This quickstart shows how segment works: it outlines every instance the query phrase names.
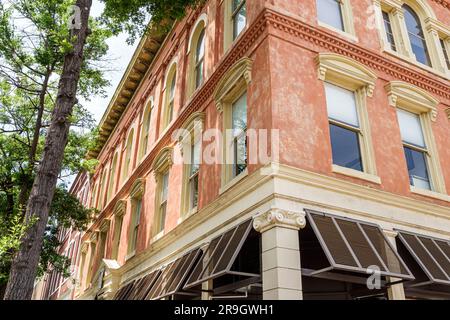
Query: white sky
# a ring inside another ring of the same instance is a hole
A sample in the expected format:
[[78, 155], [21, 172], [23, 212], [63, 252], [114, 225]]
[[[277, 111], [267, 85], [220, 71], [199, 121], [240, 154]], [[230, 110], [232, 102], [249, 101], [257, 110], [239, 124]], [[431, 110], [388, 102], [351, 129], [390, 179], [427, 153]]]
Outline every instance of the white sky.
[[[111, 87], [105, 88], [106, 94], [106, 98], [99, 97], [95, 97], [89, 101], [82, 101], [83, 105], [93, 114], [98, 124], [101, 119], [112, 97], [133, 54], [138, 43], [137, 39], [132, 46], [127, 45], [126, 41], [127, 35], [125, 34], [120, 34], [119, 36], [111, 38], [107, 41], [109, 46], [108, 59], [114, 59], [112, 62], [112, 67], [115, 71], [109, 71], [105, 73], [105, 77], [111, 82]], [[104, 5], [98, 0], [94, 0], [91, 11], [91, 16], [98, 17], [102, 13]]]
[[[126, 43], [127, 35], [125, 34], [121, 34], [118, 36], [108, 39], [107, 44], [109, 45], [109, 49], [106, 59], [112, 59], [111, 64], [111, 68], [115, 71], [106, 71], [105, 76], [111, 83], [110, 87], [105, 88], [106, 97], [94, 97], [89, 101], [84, 101], [80, 99], [82, 104], [93, 114], [97, 124], [101, 119], [127, 67], [138, 44], [138, 40], [131, 46]], [[103, 11], [104, 4], [97, 0], [93, 0], [91, 11], [91, 17], [99, 17]], [[73, 175], [63, 179], [69, 189], [76, 176], [77, 175]]]

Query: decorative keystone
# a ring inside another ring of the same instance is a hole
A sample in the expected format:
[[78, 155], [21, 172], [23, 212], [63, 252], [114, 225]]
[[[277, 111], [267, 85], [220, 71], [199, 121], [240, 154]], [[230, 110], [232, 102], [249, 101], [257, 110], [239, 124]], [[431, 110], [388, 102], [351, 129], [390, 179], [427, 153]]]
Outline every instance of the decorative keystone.
[[272, 208], [266, 212], [259, 215], [254, 218], [253, 225], [254, 229], [259, 232], [263, 233], [275, 227], [279, 227], [297, 230], [303, 229], [306, 225], [305, 213], [301, 212], [294, 212], [276, 208]]

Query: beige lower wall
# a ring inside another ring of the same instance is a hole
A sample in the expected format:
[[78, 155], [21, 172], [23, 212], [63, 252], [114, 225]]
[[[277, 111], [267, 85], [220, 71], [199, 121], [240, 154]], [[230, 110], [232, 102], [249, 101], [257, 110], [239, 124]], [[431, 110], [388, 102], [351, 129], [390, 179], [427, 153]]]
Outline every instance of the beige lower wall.
[[[285, 166], [272, 165], [247, 178], [208, 207], [183, 221], [179, 226], [156, 242], [144, 253], [135, 257], [123, 265], [118, 271], [122, 275], [120, 282], [124, 283], [141, 276], [179, 257], [189, 250], [206, 243], [216, 236], [250, 218], [274, 208], [296, 212], [311, 209], [378, 224], [384, 230], [400, 229], [446, 239], [450, 237], [450, 207], [440, 206], [412, 199], [395, 196], [381, 191]], [[89, 298], [93, 293], [89, 293], [78, 298]]]

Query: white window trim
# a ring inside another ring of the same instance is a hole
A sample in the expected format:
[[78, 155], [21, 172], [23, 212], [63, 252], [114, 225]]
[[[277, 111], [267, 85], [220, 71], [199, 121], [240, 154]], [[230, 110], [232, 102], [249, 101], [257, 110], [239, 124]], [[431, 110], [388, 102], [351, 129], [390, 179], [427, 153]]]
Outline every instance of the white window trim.
[[[248, 10], [247, 12], [246, 22], [246, 26], [238, 36], [237, 38], [233, 40], [233, 27], [234, 29], [232, 18], [232, 0], [221, 0], [221, 4], [223, 5], [224, 9], [224, 30], [223, 32], [224, 36], [224, 40], [223, 44], [224, 48], [224, 52], [228, 52], [235, 43], [240, 39], [245, 32], [249, 25], [248, 18]], [[248, 0], [245, 5], [246, 5], [248, 9]]]
[[393, 81], [385, 86], [389, 100], [389, 104], [393, 107], [402, 109], [419, 115], [425, 141], [427, 152], [427, 160], [429, 175], [432, 191], [418, 191], [419, 188], [411, 186], [411, 192], [423, 195], [431, 196], [437, 193], [447, 195], [445, 184], [442, 174], [439, 155], [432, 128], [432, 123], [436, 121], [438, 114], [437, 108], [439, 101], [427, 92], [410, 84], [399, 81]]
[[188, 61], [187, 85], [187, 89], [188, 97], [191, 98], [194, 94], [202, 85], [201, 84], [199, 88], [195, 88], [196, 84], [195, 62], [196, 56], [196, 49], [201, 31], [204, 30], [204, 38], [205, 36], [204, 47], [203, 76], [203, 84], [205, 83], [206, 75], [206, 59], [208, 51], [207, 22], [207, 14], [203, 13], [198, 19], [191, 30], [187, 51]]
[[[341, 30], [323, 22], [318, 19], [318, 12], [316, 12], [317, 22], [319, 26], [326, 28], [343, 36], [353, 41], [358, 42], [358, 38], [355, 31], [352, 6], [350, 0], [339, 0], [340, 4], [344, 30]], [[317, 3], [316, 4], [316, 10], [318, 10]]]
[[331, 53], [322, 53], [317, 56], [316, 62], [318, 66], [318, 74], [319, 80], [330, 83], [351, 91], [355, 93], [356, 104], [360, 128], [360, 133], [359, 137], [361, 154], [364, 172], [336, 165], [331, 162], [331, 171], [337, 173], [372, 182], [377, 184], [381, 184], [381, 180], [377, 173], [376, 163], [366, 102], [367, 98], [373, 96], [377, 75], [363, 65], [358, 62], [343, 56]]
[[[190, 154], [190, 150], [193, 143], [201, 142], [202, 137], [201, 135], [203, 131], [205, 117], [205, 113], [201, 112], [196, 112], [189, 117], [183, 124], [181, 127], [182, 133], [179, 137], [179, 145], [181, 153], [183, 156]], [[183, 167], [182, 190], [181, 205], [181, 213], [180, 222], [184, 219], [191, 215], [196, 213], [198, 210], [197, 206], [193, 208], [190, 208], [190, 198], [189, 175], [190, 168], [192, 164], [184, 164]], [[202, 160], [200, 156], [200, 165]], [[200, 154], [202, 151], [201, 147]]]
[[223, 132], [224, 137], [222, 155], [222, 159], [221, 190], [223, 191], [229, 188], [224, 188], [229, 184], [233, 184], [233, 180], [241, 179], [242, 173], [235, 177], [232, 176], [231, 169], [232, 165], [226, 163], [230, 153], [228, 138], [226, 132], [231, 126], [231, 112], [232, 104], [247, 91], [252, 78], [251, 75], [253, 63], [251, 59], [244, 57], [235, 63], [220, 80], [213, 95], [217, 107], [218, 113], [222, 114]]
[[[153, 220], [152, 229], [152, 235], [158, 236], [162, 232], [163, 236], [166, 228], [163, 228], [161, 232], [159, 229], [160, 205], [160, 198], [162, 185], [161, 180], [162, 175], [168, 173], [170, 178], [170, 169], [173, 164], [173, 147], [169, 146], [162, 149], [156, 157], [151, 166], [151, 169], [153, 172], [156, 184], [156, 188], [155, 192], [154, 203], [155, 212]], [[168, 198], [170, 195], [170, 181], [169, 183]], [[166, 220], [168, 211], [167, 212], [168, 207], [166, 207]], [[166, 202], [169, 203], [169, 200]]]
[[[373, 4], [375, 8], [375, 14], [377, 29], [378, 28], [381, 47], [384, 52], [403, 60], [425, 70], [450, 80], [450, 70], [447, 68], [439, 40], [444, 39], [446, 43], [450, 42], [450, 29], [442, 23], [437, 20], [432, 8], [422, 1], [398, 0], [373, 0]], [[430, 58], [431, 67], [423, 64], [417, 61], [412, 50], [404, 19], [403, 4], [411, 6], [418, 16], [421, 21], [423, 31]], [[385, 11], [390, 14], [393, 33], [397, 51], [392, 50], [386, 38], [386, 32], [381, 11]]]

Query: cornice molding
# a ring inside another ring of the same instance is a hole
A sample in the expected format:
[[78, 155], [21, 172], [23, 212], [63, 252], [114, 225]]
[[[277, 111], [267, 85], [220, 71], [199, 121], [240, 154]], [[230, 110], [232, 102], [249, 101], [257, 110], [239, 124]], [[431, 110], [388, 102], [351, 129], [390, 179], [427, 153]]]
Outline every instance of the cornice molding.
[[450, 100], [450, 93], [449, 86], [444, 83], [415, 70], [405, 67], [382, 55], [345, 40], [339, 38], [327, 31], [319, 29], [312, 25], [285, 15], [272, 9], [266, 9], [264, 18], [269, 26], [275, 29], [295, 37], [300, 38], [315, 46], [319, 46], [333, 52], [350, 58], [359, 62], [373, 70], [377, 70], [389, 75], [399, 80], [405, 81], [440, 96]]
[[450, 2], [449, 2], [446, 0], [430, 0], [444, 7], [445, 8], [450, 9]]

